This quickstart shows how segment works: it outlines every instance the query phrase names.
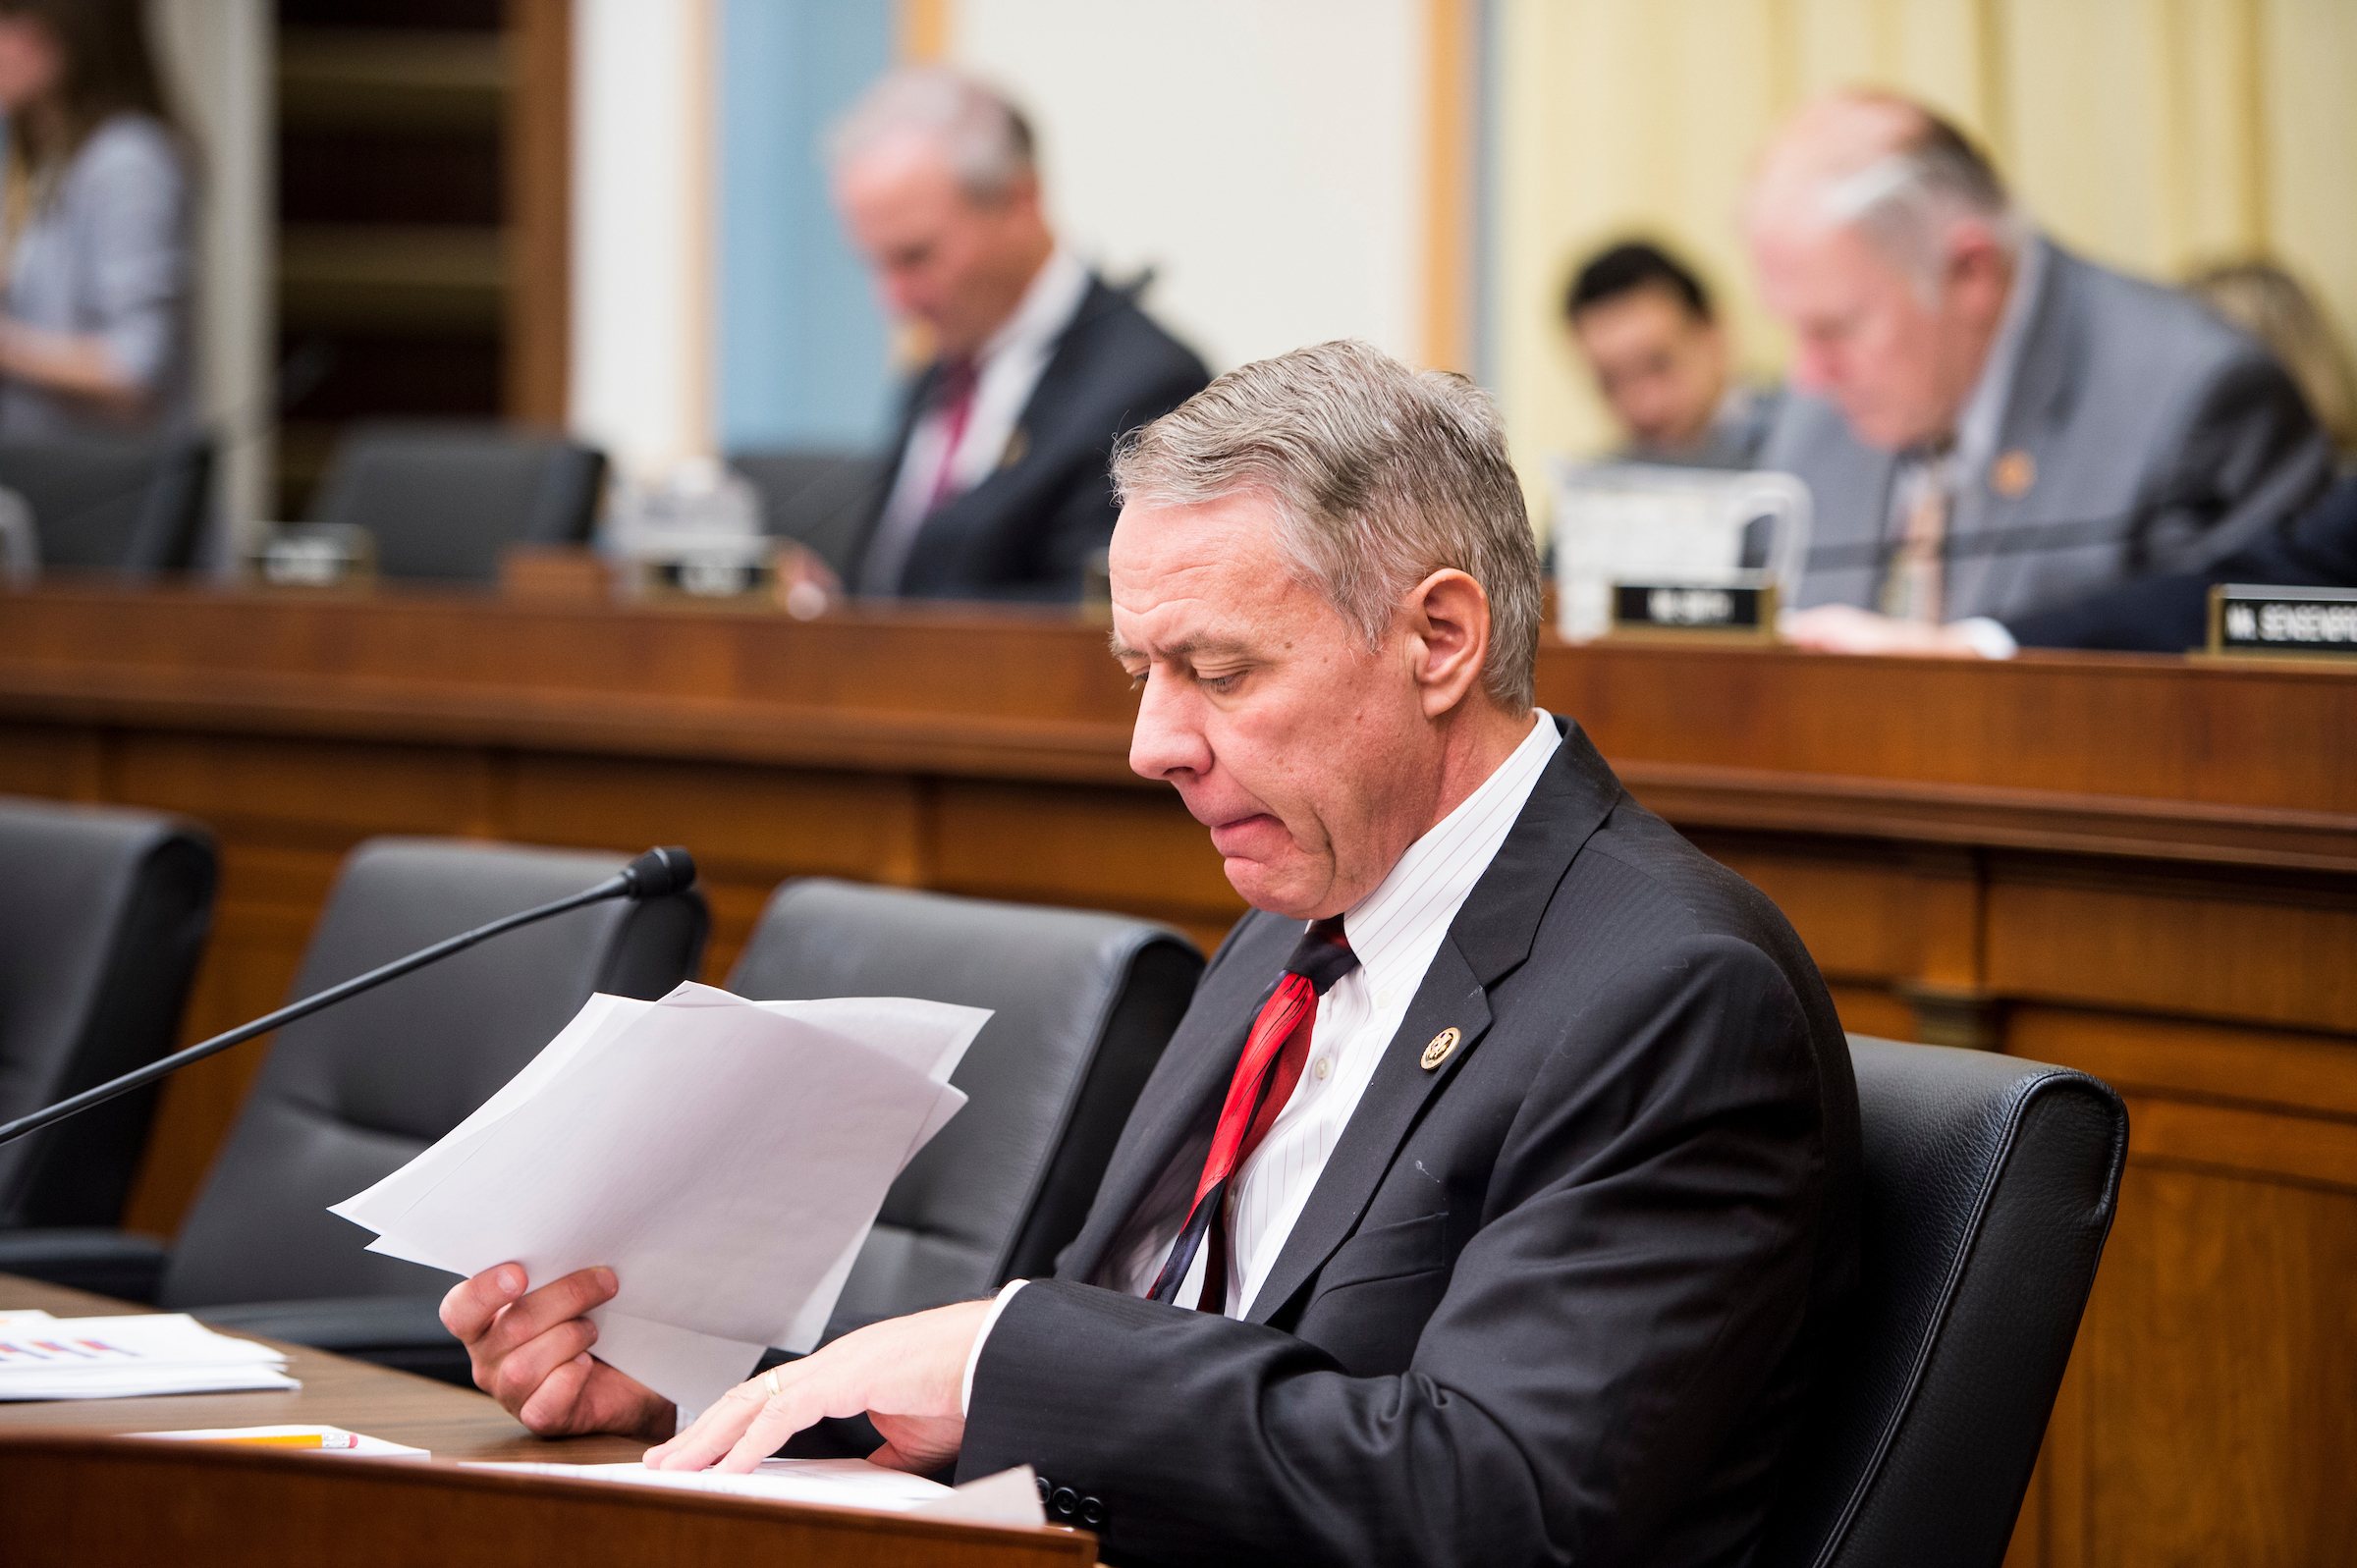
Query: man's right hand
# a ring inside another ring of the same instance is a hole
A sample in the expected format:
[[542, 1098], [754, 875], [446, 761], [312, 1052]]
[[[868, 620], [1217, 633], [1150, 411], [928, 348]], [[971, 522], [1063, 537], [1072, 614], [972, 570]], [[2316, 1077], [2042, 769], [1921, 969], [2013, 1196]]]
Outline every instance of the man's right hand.
[[619, 1285], [612, 1270], [600, 1267], [578, 1271], [532, 1291], [522, 1266], [509, 1262], [453, 1286], [440, 1307], [441, 1322], [468, 1350], [475, 1382], [533, 1433], [546, 1437], [609, 1432], [660, 1442], [673, 1436], [678, 1417], [673, 1403], [589, 1354], [598, 1330], [583, 1315], [613, 1297]]

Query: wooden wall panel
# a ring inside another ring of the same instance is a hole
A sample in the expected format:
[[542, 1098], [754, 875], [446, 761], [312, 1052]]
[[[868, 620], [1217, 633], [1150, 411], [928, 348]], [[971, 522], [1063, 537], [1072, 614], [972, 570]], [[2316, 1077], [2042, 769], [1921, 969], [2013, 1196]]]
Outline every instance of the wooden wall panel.
[[2348, 887], [2270, 887], [2264, 879], [2191, 881], [2066, 866], [2048, 871], [2022, 867], [1995, 872], [1989, 894], [1989, 986], [2001, 994], [2329, 1031], [2357, 1032], [2357, 891]]

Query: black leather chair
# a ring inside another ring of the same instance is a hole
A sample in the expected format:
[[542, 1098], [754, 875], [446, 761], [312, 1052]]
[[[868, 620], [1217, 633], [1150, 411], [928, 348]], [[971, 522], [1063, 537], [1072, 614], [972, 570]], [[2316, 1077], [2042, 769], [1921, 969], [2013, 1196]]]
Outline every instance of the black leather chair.
[[1204, 961], [1191, 943], [1167, 927], [1122, 916], [996, 902], [812, 879], [787, 883], [775, 893], [727, 985], [751, 1000], [800, 1000], [840, 996], [904, 996], [996, 1009], [952, 1076], [969, 1102], [897, 1178], [840, 1297], [827, 1338], [876, 1320], [988, 1294], [1010, 1277], [1044, 1273], [1080, 1225], [1130, 1108], [1186, 1007]]
[[590, 537], [606, 461], [601, 452], [565, 440], [491, 424], [372, 422], [356, 426], [339, 442], [312, 509], [314, 521], [360, 526], [374, 538], [378, 572], [392, 578], [494, 582], [502, 550], [515, 543], [577, 543]]
[[185, 568], [191, 564], [208, 512], [213, 449], [207, 438], [89, 438], [61, 441], [13, 441], [0, 444], [0, 486], [22, 496], [30, 510], [41, 568], [114, 571], [135, 576]]
[[[0, 803], [0, 1120], [16, 1118], [157, 1058], [172, 1049], [189, 985], [209, 928], [216, 876], [214, 844], [202, 828], [157, 813], [9, 798]], [[124, 1097], [0, 1149], [0, 1228], [109, 1225], [118, 1221], [155, 1101], [152, 1090]]]
[[852, 573], [861, 537], [887, 476], [874, 455], [844, 450], [811, 448], [741, 452], [731, 456], [729, 465], [748, 480], [761, 495], [765, 532], [805, 545], [847, 581]]
[[[158, 1245], [146, 1249], [154, 1301], [218, 1324], [470, 1384], [466, 1354], [439, 1324], [437, 1307], [453, 1280], [440, 1271], [367, 1251], [368, 1234], [325, 1211], [410, 1161], [471, 1112], [544, 1047], [593, 991], [654, 999], [694, 973], [708, 926], [703, 900], [694, 892], [655, 901], [607, 901], [498, 938], [279, 1031], [239, 1118], [168, 1257]], [[597, 883], [620, 866], [611, 855], [386, 838], [361, 844], [347, 861], [307, 948], [293, 994], [303, 997], [445, 937]], [[84, 1266], [110, 1244], [126, 1263], [138, 1255], [140, 1238], [71, 1232], [51, 1237], [59, 1267]], [[53, 1277], [27, 1238], [0, 1238], [0, 1270]]]
[[2111, 1088], [2082, 1073], [1995, 1054], [1852, 1037], [1864, 1142], [1863, 1286], [1812, 1424], [1801, 1441], [1758, 1564], [1775, 1568], [1995, 1568], [2003, 1558], [2114, 1212], [2128, 1133], [2125, 1108]]

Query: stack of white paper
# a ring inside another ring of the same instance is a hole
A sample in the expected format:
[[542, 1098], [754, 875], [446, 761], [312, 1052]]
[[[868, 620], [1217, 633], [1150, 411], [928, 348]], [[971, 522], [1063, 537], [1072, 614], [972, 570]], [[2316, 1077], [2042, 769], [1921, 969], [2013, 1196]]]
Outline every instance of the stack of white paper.
[[9, 1313], [0, 1332], [0, 1401], [127, 1397], [248, 1389], [293, 1389], [301, 1385], [284, 1373], [285, 1355], [266, 1346], [218, 1334], [181, 1314], [54, 1319], [43, 1313]]
[[714, 989], [687, 983], [655, 1003], [599, 995], [506, 1087], [422, 1156], [331, 1212], [379, 1233], [370, 1249], [466, 1276], [513, 1260], [539, 1285], [581, 1268], [606, 1265], [618, 1273], [618, 1296], [590, 1315], [600, 1330], [594, 1354], [676, 1402], [685, 1418], [748, 1376], [766, 1345], [804, 1351], [814, 1345], [893, 1178], [965, 1101], [946, 1081], [989, 1012], [901, 998], [754, 1003]]

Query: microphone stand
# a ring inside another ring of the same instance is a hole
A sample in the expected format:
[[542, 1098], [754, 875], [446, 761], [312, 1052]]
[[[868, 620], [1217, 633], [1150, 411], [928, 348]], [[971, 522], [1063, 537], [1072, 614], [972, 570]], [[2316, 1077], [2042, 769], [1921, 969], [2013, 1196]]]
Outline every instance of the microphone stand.
[[112, 1099], [157, 1081], [180, 1068], [309, 1015], [342, 1000], [514, 929], [614, 897], [643, 900], [685, 891], [696, 879], [692, 859], [683, 847], [650, 849], [613, 877], [578, 893], [488, 923], [393, 961], [36, 1111], [0, 1125], [0, 1145], [4, 1145]]

